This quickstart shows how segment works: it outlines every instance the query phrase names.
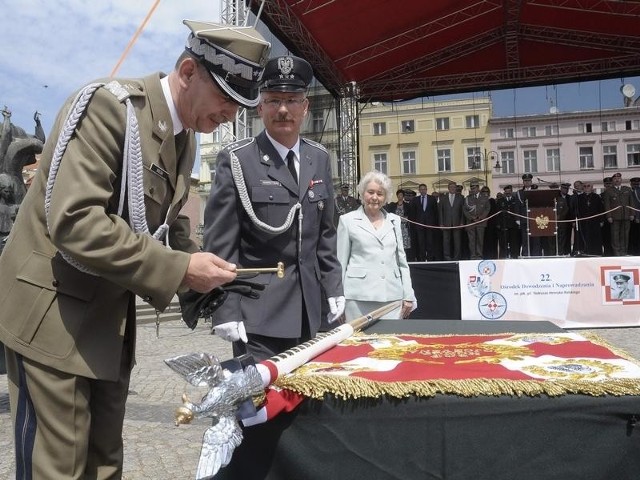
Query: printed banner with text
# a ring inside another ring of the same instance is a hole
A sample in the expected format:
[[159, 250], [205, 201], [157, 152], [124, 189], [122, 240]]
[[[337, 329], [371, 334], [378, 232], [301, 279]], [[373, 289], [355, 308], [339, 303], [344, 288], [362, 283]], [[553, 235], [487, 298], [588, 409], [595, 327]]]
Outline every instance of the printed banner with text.
[[599, 257], [595, 258], [541, 258], [471, 261], [459, 262], [462, 320], [527, 320], [550, 321], [563, 328], [619, 327], [640, 325], [640, 257]]

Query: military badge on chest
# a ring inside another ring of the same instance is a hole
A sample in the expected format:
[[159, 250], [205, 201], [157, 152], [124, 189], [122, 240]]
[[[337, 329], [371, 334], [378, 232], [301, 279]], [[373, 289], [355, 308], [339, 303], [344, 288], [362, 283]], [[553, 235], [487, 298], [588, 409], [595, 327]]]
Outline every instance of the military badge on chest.
[[[309, 181], [308, 193], [308, 197], [310, 201], [314, 201], [316, 197], [316, 193], [314, 192], [314, 188], [318, 185], [322, 185], [324, 180], [320, 179], [313, 179]], [[323, 200], [319, 200], [318, 202], [317, 200], [317, 206], [318, 210], [322, 211], [324, 208], [324, 202]]]

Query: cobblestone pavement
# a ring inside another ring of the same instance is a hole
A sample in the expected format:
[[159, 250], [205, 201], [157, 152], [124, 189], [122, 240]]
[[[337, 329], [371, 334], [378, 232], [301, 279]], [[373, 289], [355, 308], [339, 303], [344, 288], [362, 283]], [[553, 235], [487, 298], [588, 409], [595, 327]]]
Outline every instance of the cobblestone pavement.
[[[199, 391], [185, 382], [165, 365], [163, 360], [178, 355], [193, 352], [209, 352], [223, 360], [231, 357], [231, 345], [210, 333], [210, 325], [201, 322], [193, 332], [180, 320], [161, 323], [158, 339], [154, 322], [138, 326], [137, 364], [132, 373], [124, 427], [124, 480], [180, 480], [193, 479], [199, 455], [202, 435], [210, 424], [210, 420], [200, 419], [189, 425], [174, 426], [174, 409], [181, 404], [181, 396], [185, 391], [193, 398], [199, 400], [206, 390]], [[7, 384], [6, 375], [0, 375], [0, 466], [0, 479], [9, 479], [15, 476]]]
[[[128, 400], [124, 431], [125, 456], [124, 480], [180, 480], [193, 478], [199, 455], [202, 434], [210, 423], [207, 419], [196, 420], [193, 424], [175, 427], [173, 421], [173, 411], [180, 403], [181, 396], [185, 391], [198, 400], [203, 393], [190, 387], [164, 364], [163, 359], [186, 353], [204, 351], [211, 353], [224, 360], [231, 357], [230, 345], [209, 333], [209, 325], [201, 324], [192, 332], [179, 320], [162, 323], [157, 339], [154, 323], [138, 325], [138, 340], [137, 364], [132, 374], [130, 395]], [[14, 478], [13, 450], [6, 375], [0, 375], [0, 466], [0, 479]], [[625, 351], [640, 360], [640, 328], [594, 329], [592, 331], [614, 346]]]

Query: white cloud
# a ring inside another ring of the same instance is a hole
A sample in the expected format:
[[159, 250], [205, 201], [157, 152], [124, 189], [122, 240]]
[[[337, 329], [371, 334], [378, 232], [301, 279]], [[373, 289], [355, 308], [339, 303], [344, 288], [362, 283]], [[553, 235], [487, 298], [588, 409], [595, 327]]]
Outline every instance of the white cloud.
[[[26, 0], [16, 1], [0, 0], [3, 24], [0, 30], [0, 107], [6, 105], [12, 110], [12, 122], [30, 132], [33, 125], [32, 115], [36, 110], [41, 111], [43, 124], [47, 134], [62, 103], [75, 90], [90, 80], [109, 76], [138, 28], [154, 4], [155, 0], [66, 0], [62, 3], [43, 0]], [[162, 0], [158, 5], [141, 34], [121, 65], [117, 75], [137, 77], [161, 70], [167, 72], [171, 70], [184, 45], [189, 30], [182, 23], [183, 19], [220, 21], [220, 0]]]

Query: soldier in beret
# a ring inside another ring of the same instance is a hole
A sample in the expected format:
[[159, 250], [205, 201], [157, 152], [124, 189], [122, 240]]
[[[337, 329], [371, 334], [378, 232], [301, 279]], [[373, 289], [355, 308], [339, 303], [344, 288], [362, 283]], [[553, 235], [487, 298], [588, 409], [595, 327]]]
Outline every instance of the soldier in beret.
[[266, 129], [256, 137], [242, 140], [229, 146], [218, 155], [215, 182], [205, 210], [204, 249], [217, 254], [228, 261], [246, 268], [275, 267], [279, 261], [285, 265], [284, 278], [276, 278], [276, 273], [262, 273], [251, 279], [266, 286], [259, 299], [243, 298], [238, 294], [230, 293], [222, 306], [213, 314], [214, 333], [233, 343], [234, 355], [249, 353], [258, 361], [273, 356], [314, 337], [321, 324], [322, 303], [327, 301], [331, 322], [341, 316], [345, 305], [341, 276], [341, 268], [336, 255], [336, 231], [334, 225], [334, 197], [329, 153], [323, 146], [299, 135], [300, 128], [308, 112], [307, 90], [313, 75], [311, 66], [302, 58], [286, 55], [270, 59], [265, 68], [260, 89], [260, 99], [257, 109]]
[[258, 84], [271, 46], [254, 28], [185, 21], [190, 30], [186, 47], [170, 74], [156, 73], [140, 79], [104, 79], [81, 88], [81, 95], [72, 95], [60, 111], [43, 151], [36, 177], [23, 202], [0, 262], [0, 339], [6, 347], [10, 399], [15, 436], [17, 478], [62, 479], [121, 479], [123, 462], [122, 428], [131, 370], [134, 363], [137, 295], [162, 312], [179, 289], [192, 289], [203, 293], [235, 279], [236, 266], [211, 253], [200, 252], [190, 237], [189, 219], [179, 214], [188, 197], [190, 176], [196, 155], [195, 132], [212, 132], [222, 123], [234, 118], [239, 108], [257, 104]]
[[623, 256], [627, 255], [629, 238], [630, 223], [634, 221], [635, 217], [635, 211], [631, 208], [633, 205], [633, 191], [627, 186], [621, 185], [621, 175], [619, 172], [612, 175], [612, 186], [606, 189], [603, 195], [603, 199], [606, 221], [610, 224], [611, 242], [611, 246], [614, 256]]

